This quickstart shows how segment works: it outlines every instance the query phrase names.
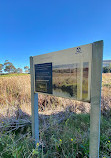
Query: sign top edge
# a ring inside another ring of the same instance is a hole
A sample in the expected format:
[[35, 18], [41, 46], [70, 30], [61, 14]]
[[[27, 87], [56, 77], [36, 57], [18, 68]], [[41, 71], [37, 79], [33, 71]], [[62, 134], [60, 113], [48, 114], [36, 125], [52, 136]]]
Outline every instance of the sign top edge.
[[66, 50], [71, 49], [78, 47], [79, 47], [92, 44], [97, 43], [103, 43], [103, 40], [98, 40], [100, 41], [97, 41], [87, 44], [77, 46], [73, 47], [60, 50], [50, 52], [46, 53], [33, 56], [30, 56], [30, 59], [32, 57], [33, 58], [38, 56], [42, 56], [43, 55], [52, 53]]

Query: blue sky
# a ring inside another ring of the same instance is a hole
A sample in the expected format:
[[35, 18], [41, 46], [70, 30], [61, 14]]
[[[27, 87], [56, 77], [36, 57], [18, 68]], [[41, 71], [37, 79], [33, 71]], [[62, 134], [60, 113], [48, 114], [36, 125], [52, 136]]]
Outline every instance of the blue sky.
[[51, 0], [0, 0], [0, 63], [4, 63], [6, 59], [13, 63], [17, 67], [23, 67], [27, 65], [29, 66], [29, 57], [50, 52], [64, 49], [86, 44], [91, 43], [98, 40], [104, 40], [104, 54], [103, 59], [111, 59], [111, 0]]

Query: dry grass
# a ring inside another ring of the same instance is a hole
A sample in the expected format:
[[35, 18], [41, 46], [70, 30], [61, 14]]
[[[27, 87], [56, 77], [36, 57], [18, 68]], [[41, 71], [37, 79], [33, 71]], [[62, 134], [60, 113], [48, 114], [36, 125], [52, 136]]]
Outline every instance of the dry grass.
[[[27, 111], [27, 113], [31, 114], [31, 108], [30, 110], [31, 105], [30, 100], [31, 100], [30, 93], [30, 77], [29, 75], [25, 76], [24, 75], [22, 76], [18, 76], [4, 77], [0, 77], [0, 110], [3, 115], [6, 115], [7, 110], [5, 109], [9, 109], [13, 111], [14, 109], [20, 107], [18, 108], [23, 108], [24, 113], [25, 112]], [[10, 114], [11, 116], [11, 113]]]
[[101, 105], [102, 112], [104, 115], [108, 115], [111, 116], [111, 73], [105, 73], [107, 74], [103, 74], [102, 77], [102, 100], [101, 98], [102, 107]]
[[[30, 75], [24, 75], [20, 76], [16, 76], [4, 77], [0, 77], [0, 115], [2, 116], [6, 116], [6, 115], [10, 116], [14, 115], [14, 112], [21, 109], [24, 112], [30, 115], [31, 115], [31, 101], [30, 90], [31, 92], [30, 83]], [[72, 100], [62, 98], [52, 97], [54, 96], [43, 95], [39, 94], [39, 112], [48, 115], [62, 111], [64, 111], [67, 109], [76, 113], [88, 113], [90, 110], [90, 104], [86, 103], [79, 102]], [[111, 74], [103, 74], [103, 78], [102, 83], [103, 87], [102, 88], [102, 112], [104, 109], [104, 114], [107, 110], [110, 111], [111, 107]]]
[[[90, 104], [67, 99], [44, 95], [39, 94], [39, 110], [40, 132], [40, 142], [45, 146], [45, 150], [49, 152], [48, 156], [53, 153], [53, 158], [55, 153], [61, 154], [61, 149], [69, 153], [71, 153], [74, 149], [74, 153], [82, 152], [89, 153], [89, 139], [88, 141], [89, 135], [89, 114], [76, 115], [73, 113], [89, 113], [90, 109]], [[36, 150], [32, 147], [28, 148], [30, 142], [32, 146], [32, 137], [27, 138], [28, 133], [30, 133], [30, 129], [25, 131], [25, 135], [21, 133], [24, 132], [25, 128], [29, 128], [31, 125], [30, 117], [31, 113], [31, 108], [30, 85], [30, 74], [25, 76], [20, 76], [0, 77], [0, 132], [0, 137], [2, 138], [0, 143], [2, 143], [1, 148], [3, 148], [1, 153], [5, 153], [8, 151], [7, 155], [12, 154], [14, 155], [20, 153], [26, 153], [26, 157], [30, 156]], [[101, 144], [100, 148], [101, 150], [100, 155], [101, 153], [101, 158], [110, 155], [110, 146], [109, 148], [110, 143], [108, 143], [110, 139], [110, 118], [106, 119], [111, 115], [111, 74], [103, 74], [102, 91], [102, 111], [103, 115], [108, 116], [103, 118], [102, 115], [101, 136]], [[13, 131], [20, 133], [17, 140], [15, 138], [10, 140], [9, 138], [12, 136]], [[60, 145], [62, 144], [57, 144], [58, 148], [53, 151], [51, 150], [55, 147], [55, 143], [60, 143], [59, 138], [63, 139], [62, 149]], [[75, 138], [73, 143], [74, 147], [70, 146], [71, 142], [70, 139], [74, 137]], [[23, 152], [19, 147], [23, 145]], [[83, 144], [83, 148], [81, 150], [81, 144]], [[77, 146], [77, 151], [75, 149]], [[10, 141], [13, 140], [13, 143]], [[3, 145], [6, 144], [7, 146]], [[26, 147], [25, 146], [26, 143]]]

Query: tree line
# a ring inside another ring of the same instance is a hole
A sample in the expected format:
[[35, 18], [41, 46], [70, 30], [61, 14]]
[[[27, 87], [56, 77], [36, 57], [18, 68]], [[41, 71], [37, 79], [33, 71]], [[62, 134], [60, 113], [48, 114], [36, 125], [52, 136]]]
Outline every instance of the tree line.
[[[3, 74], [4, 72], [9, 73], [23, 73], [23, 72], [22, 68], [14, 68], [16, 67], [12, 64], [14, 63], [12, 63], [7, 60], [5, 60], [4, 64], [0, 64], [0, 74]], [[103, 67], [103, 73], [111, 73], [111, 65], [109, 66]], [[24, 69], [25, 73], [30, 73], [30, 70], [28, 66], [24, 66]]]
[[[7, 60], [4, 60], [6, 61], [2, 64], [0, 64], [0, 74], [7, 73], [23, 73], [23, 72], [22, 68], [17, 68], [12, 64], [14, 63], [12, 63]], [[30, 73], [30, 70], [28, 66], [24, 66], [24, 69], [25, 73]]]

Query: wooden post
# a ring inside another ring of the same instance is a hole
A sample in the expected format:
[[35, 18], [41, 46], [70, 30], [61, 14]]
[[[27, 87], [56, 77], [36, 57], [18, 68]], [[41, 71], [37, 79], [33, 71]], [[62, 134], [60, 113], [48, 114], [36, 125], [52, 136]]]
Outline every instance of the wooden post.
[[103, 41], [97, 41], [99, 42], [94, 42], [92, 45], [92, 61], [91, 78], [91, 103], [90, 120], [90, 158], [99, 158], [99, 153], [100, 137], [100, 123], [101, 107], [101, 91], [102, 75], [102, 70], [103, 54]]
[[31, 81], [31, 104], [32, 118], [32, 135], [35, 140], [36, 145], [38, 141], [39, 143], [39, 125], [38, 110], [38, 93], [34, 93], [34, 70], [33, 57], [30, 57], [30, 67]]

